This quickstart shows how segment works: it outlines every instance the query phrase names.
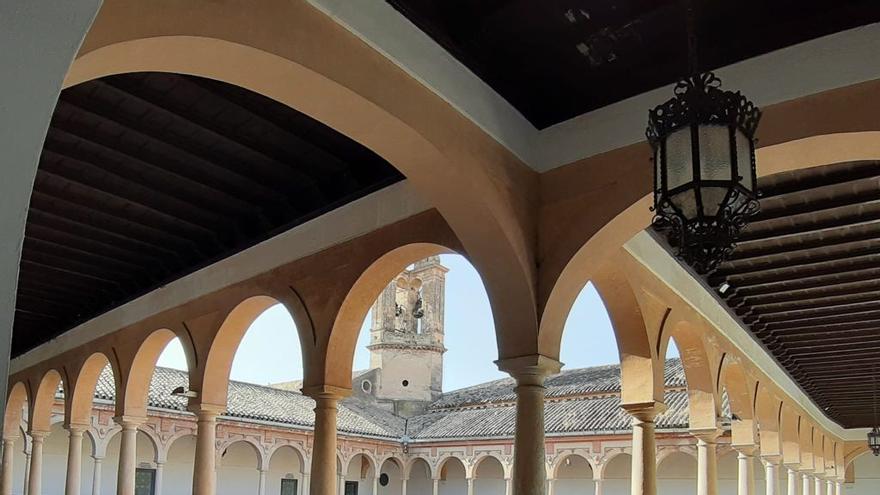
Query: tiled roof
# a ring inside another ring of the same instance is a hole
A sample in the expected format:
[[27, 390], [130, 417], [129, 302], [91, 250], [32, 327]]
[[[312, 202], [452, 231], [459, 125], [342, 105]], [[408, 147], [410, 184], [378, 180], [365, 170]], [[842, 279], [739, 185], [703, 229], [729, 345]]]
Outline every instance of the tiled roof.
[[[616, 394], [620, 389], [619, 365], [567, 370], [550, 378], [546, 381], [548, 401], [545, 407], [546, 428], [549, 433], [578, 433], [624, 431], [630, 429], [630, 419], [619, 407], [620, 399]], [[407, 426], [408, 435], [417, 440], [471, 437], [508, 437], [513, 435], [515, 414], [513, 380], [503, 379], [447, 393], [429, 406], [426, 413], [410, 419]], [[308, 428], [314, 425], [314, 400], [297, 392], [239, 382], [230, 381], [227, 417], [264, 421]], [[405, 420], [363, 399], [352, 397], [342, 401], [338, 413], [338, 430], [343, 433], [399, 439], [404, 433]], [[186, 399], [170, 395], [175, 388], [188, 386], [187, 372], [166, 368], [156, 368], [150, 388], [149, 405], [159, 409], [186, 411]], [[682, 390], [667, 391], [666, 400], [669, 409], [656, 421], [659, 429], [682, 428], [687, 427], [687, 393]], [[102, 373], [96, 388], [96, 398], [112, 401], [115, 396], [114, 380], [109, 367]], [[686, 386], [680, 360], [669, 360], [667, 364], [666, 386], [676, 388]]]

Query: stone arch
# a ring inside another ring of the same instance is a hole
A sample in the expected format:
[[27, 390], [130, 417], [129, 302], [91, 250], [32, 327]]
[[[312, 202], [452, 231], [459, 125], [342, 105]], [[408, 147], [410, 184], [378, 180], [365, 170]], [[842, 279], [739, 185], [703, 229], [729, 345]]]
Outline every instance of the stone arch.
[[[123, 383], [123, 387], [118, 387], [122, 394], [122, 401], [117, 396], [116, 405], [116, 416], [127, 416], [143, 418], [147, 417], [147, 405], [150, 385], [156, 364], [162, 352], [171, 341], [178, 337], [177, 333], [167, 328], [161, 328], [154, 331], [147, 336], [137, 350], [125, 377], [119, 376], [127, 371], [121, 368], [116, 375], [117, 383]], [[195, 361], [192, 350], [188, 344], [189, 339], [180, 338], [187, 358], [190, 371]]]
[[267, 464], [267, 460], [265, 456], [265, 452], [262, 445], [254, 439], [247, 437], [234, 437], [228, 439], [220, 445], [216, 451], [217, 459], [217, 465], [222, 466], [222, 458], [225, 452], [230, 448], [239, 443], [247, 445], [253, 452], [256, 458], [257, 470], [263, 470]]
[[790, 465], [800, 463], [800, 444], [798, 436], [798, 431], [801, 418], [797, 412], [790, 404], [783, 402], [780, 419], [780, 440], [782, 448], [783, 463]]
[[612, 451], [607, 453], [604, 459], [598, 466], [598, 470], [594, 472], [594, 477], [602, 479], [608, 493], [626, 493], [630, 490], [632, 461], [631, 454], [627, 451], [622, 449]]
[[430, 461], [426, 457], [419, 455], [417, 455], [410, 458], [407, 464], [404, 472], [407, 479], [409, 479], [412, 473], [412, 469], [416, 463], [420, 461], [425, 463], [428, 469], [429, 477], [433, 479], [435, 476], [434, 467]]
[[444, 474], [444, 470], [449, 462], [453, 462], [458, 464], [462, 469], [466, 478], [468, 475], [468, 466], [463, 459], [455, 455], [451, 454], [447, 454], [440, 458], [437, 462], [435, 473], [435, 475], [438, 479]]
[[674, 340], [679, 351], [687, 383], [688, 397], [689, 426], [691, 430], [706, 430], [719, 428], [718, 421], [721, 411], [721, 403], [716, 382], [716, 366], [704, 340], [706, 333], [705, 324], [695, 319], [681, 319], [672, 325], [672, 330], [669, 335], [663, 337], [665, 342], [662, 346], [665, 354], [666, 343], [670, 340]]
[[[537, 310], [535, 305], [534, 220], [529, 207], [537, 198], [537, 175], [486, 133], [424, 85], [400, 70], [398, 66], [308, 3], [271, 0], [256, 12], [240, 4], [219, 4], [206, 0], [189, 2], [183, 10], [170, 4], [146, 14], [136, 0], [121, 0], [103, 6], [65, 80], [65, 86], [112, 74], [142, 71], [171, 72], [201, 76], [247, 88], [299, 110], [371, 149], [401, 171], [431, 206], [435, 206], [462, 239], [478, 270], [484, 276], [492, 307], [505, 309], [494, 313], [502, 357], [536, 354]], [[241, 23], [230, 23], [227, 19], [247, 19]]]
[[[107, 356], [100, 352], [96, 352], [89, 356], [79, 368], [68, 387], [71, 392], [69, 399], [65, 401], [65, 415], [67, 424], [89, 425], [96, 387], [101, 375], [106, 367], [111, 366], [115, 384], [118, 373], [112, 366]], [[120, 397], [117, 392], [114, 397]]]
[[565, 460], [574, 457], [582, 458], [590, 467], [592, 471], [596, 472], [596, 467], [589, 457], [579, 452], [566, 452], [556, 457], [552, 463], [547, 476], [555, 478], [558, 470]]
[[[278, 299], [268, 295], [254, 295], [240, 302], [226, 314], [211, 340], [209, 349], [205, 358], [203, 366], [199, 366], [195, 378], [191, 384], [191, 389], [199, 391], [200, 395], [198, 402], [203, 405], [215, 406], [219, 410], [225, 409], [227, 401], [229, 377], [236, 352], [243, 338], [253, 322], [264, 312], [271, 307], [283, 303]], [[302, 320], [289, 310], [288, 306], [284, 305], [291, 314], [298, 328]]]
[[381, 469], [381, 468], [386, 462], [390, 461], [396, 464], [399, 469], [403, 472], [403, 470], [406, 466], [406, 463], [402, 459], [395, 455], [386, 455], [378, 460], [375, 464]]
[[138, 432], [143, 434], [149, 440], [154, 452], [153, 461], [155, 463], [161, 462], [164, 456], [165, 452], [163, 444], [160, 438], [150, 424], [145, 424], [138, 428]]
[[759, 382], [755, 386], [755, 413], [760, 441], [760, 447], [762, 456], [781, 455], [780, 423], [779, 422], [782, 401], [778, 399], [774, 393], [763, 384]]
[[657, 493], [673, 493], [685, 495], [696, 495], [697, 459], [693, 452], [687, 450], [673, 449], [661, 458], [658, 455], [657, 474]]
[[469, 473], [466, 465], [466, 473], [468, 473], [469, 477], [475, 477], [481, 464], [488, 459], [491, 458], [498, 462], [502, 469], [505, 479], [511, 477], [511, 468], [499, 455], [492, 453], [483, 453], [474, 458], [470, 466]]
[[395, 248], [378, 257], [361, 273], [346, 295], [335, 317], [327, 346], [326, 355], [339, 357], [332, 361], [328, 359], [324, 364], [324, 383], [346, 388], [351, 388], [352, 367], [358, 336], [363, 322], [369, 310], [387, 284], [408, 266], [417, 261], [431, 256], [453, 252], [450, 248], [431, 243], [414, 243]]
[[25, 409], [29, 403], [29, 394], [27, 385], [23, 382], [16, 382], [9, 390], [4, 414], [3, 439], [12, 439], [21, 437], [21, 423], [28, 418], [25, 415]]
[[43, 375], [33, 396], [32, 405], [29, 410], [29, 432], [36, 432], [49, 433], [52, 421], [52, 408], [55, 401], [55, 397], [59, 387], [63, 385], [61, 375], [57, 370], [51, 369]]
[[277, 452], [284, 449], [289, 449], [293, 451], [295, 456], [297, 457], [301, 468], [301, 473], [304, 473], [308, 466], [307, 461], [308, 460], [304, 450], [299, 446], [293, 443], [281, 443], [274, 446], [266, 452], [266, 458], [267, 466], [271, 465], [272, 459]]
[[752, 381], [739, 358], [731, 354], [722, 354], [718, 375], [717, 386], [719, 397], [721, 397], [721, 389], [725, 391], [731, 416], [732, 444], [737, 445], [755, 445], [757, 441], [757, 430], [754, 415], [754, 399]]

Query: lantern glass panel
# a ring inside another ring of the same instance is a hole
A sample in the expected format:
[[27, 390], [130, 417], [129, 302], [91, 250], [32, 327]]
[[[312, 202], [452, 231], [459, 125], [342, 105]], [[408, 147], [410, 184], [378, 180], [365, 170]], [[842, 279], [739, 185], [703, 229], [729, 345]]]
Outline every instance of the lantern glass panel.
[[721, 205], [725, 198], [728, 192], [728, 187], [706, 186], [702, 186], [701, 192], [704, 215], [713, 217], [718, 215]]
[[750, 140], [738, 129], [735, 134], [736, 143], [738, 175], [741, 177], [740, 182], [744, 188], [750, 191], [754, 191], [754, 187], [752, 173], [752, 161]]
[[666, 159], [664, 164], [667, 174], [667, 186], [668, 190], [672, 190], [678, 187], [693, 181], [693, 170], [692, 153], [690, 131], [690, 127], [685, 127], [674, 132], [668, 136], [665, 143], [666, 149]]
[[688, 188], [670, 196], [670, 200], [673, 205], [680, 210], [683, 216], [687, 219], [693, 219], [697, 217], [697, 210], [695, 194], [694, 190], [692, 188]]
[[701, 125], [699, 129], [699, 141], [701, 180], [719, 180], [730, 181], [733, 175], [733, 171], [730, 141], [729, 128], [725, 126], [715, 125]]

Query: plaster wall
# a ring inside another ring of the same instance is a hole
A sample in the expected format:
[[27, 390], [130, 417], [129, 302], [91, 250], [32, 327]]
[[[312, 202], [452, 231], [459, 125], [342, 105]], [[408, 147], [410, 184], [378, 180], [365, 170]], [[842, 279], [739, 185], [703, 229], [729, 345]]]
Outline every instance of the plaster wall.
[[459, 495], [467, 493], [467, 483], [465, 477], [465, 471], [463, 465], [455, 461], [451, 460], [446, 462], [441, 473], [441, 478], [439, 484], [439, 495]]
[[303, 490], [303, 476], [302, 478], [303, 467], [298, 455], [291, 447], [283, 447], [275, 452], [270, 460], [267, 478], [266, 495], [281, 494], [281, 479], [297, 479], [297, 491], [299, 495]]
[[663, 460], [658, 467], [657, 472], [657, 489], [658, 495], [696, 495], [696, 487], [697, 463], [695, 458], [687, 454], [681, 453], [673, 453]]
[[[432, 351], [405, 349], [384, 349], [382, 353], [382, 369], [380, 374], [381, 386], [377, 396], [385, 398], [416, 400], [432, 400], [432, 390], [440, 374], [434, 371], [442, 369], [442, 354]], [[407, 385], [402, 384], [406, 381]]]
[[[120, 433], [117, 432], [110, 441], [107, 448], [102, 470], [101, 495], [115, 495], [121, 437]], [[139, 431], [137, 435], [137, 450], [136, 459], [138, 467], [154, 467], [155, 453], [151, 439], [145, 434]], [[56, 492], [52, 492], [44, 490], [44, 495], [60, 495], [64, 493], [63, 486], [64, 482], [61, 481], [60, 491]], [[59, 467], [62, 473], [66, 471], [66, 464]], [[84, 477], [91, 480], [91, 473], [86, 474], [84, 470]]]
[[373, 495], [374, 474], [372, 466], [368, 467], [363, 461], [363, 457], [359, 455], [352, 459], [349, 463], [345, 478], [347, 482], [358, 482], [358, 495]]
[[630, 493], [631, 487], [630, 477], [632, 458], [627, 454], [619, 454], [611, 459], [605, 467], [603, 477], [605, 480], [603, 486], [603, 493], [614, 495], [626, 495]]
[[489, 457], [483, 460], [478, 466], [474, 483], [474, 490], [476, 494], [485, 495], [505, 495], [506, 485], [503, 468], [499, 462], [494, 458]]
[[593, 472], [588, 462], [582, 457], [575, 455], [569, 457], [559, 465], [555, 473], [554, 492], [555, 495], [592, 495], [595, 491], [595, 484], [593, 480]]
[[228, 447], [220, 462], [221, 467], [218, 471], [217, 484], [217, 495], [238, 495], [250, 493], [256, 493], [259, 483], [259, 476], [257, 456], [252, 446], [244, 442], [236, 442]]
[[194, 465], [196, 437], [188, 435], [178, 439], [171, 445], [167, 455], [167, 461], [164, 467], [164, 475], [162, 495], [191, 495], [192, 491], [192, 481]]
[[855, 483], [845, 485], [844, 493], [847, 495], [875, 495], [880, 493], [880, 457], [876, 457], [870, 454], [864, 454], [854, 460], [854, 464], [856, 480]]
[[417, 461], [411, 468], [409, 480], [407, 486], [407, 491], [408, 495], [432, 495], [433, 491], [433, 483], [428, 465], [424, 462]]

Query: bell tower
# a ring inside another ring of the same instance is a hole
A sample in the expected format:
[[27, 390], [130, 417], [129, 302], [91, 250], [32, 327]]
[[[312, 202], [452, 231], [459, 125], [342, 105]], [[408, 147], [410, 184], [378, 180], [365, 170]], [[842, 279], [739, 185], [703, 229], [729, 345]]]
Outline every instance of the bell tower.
[[444, 338], [445, 273], [449, 270], [441, 264], [437, 255], [418, 262], [395, 278], [382, 292], [372, 308], [370, 351], [370, 367], [378, 371], [373, 394], [379, 403], [389, 405], [398, 414], [406, 416], [416, 413], [442, 393]]

